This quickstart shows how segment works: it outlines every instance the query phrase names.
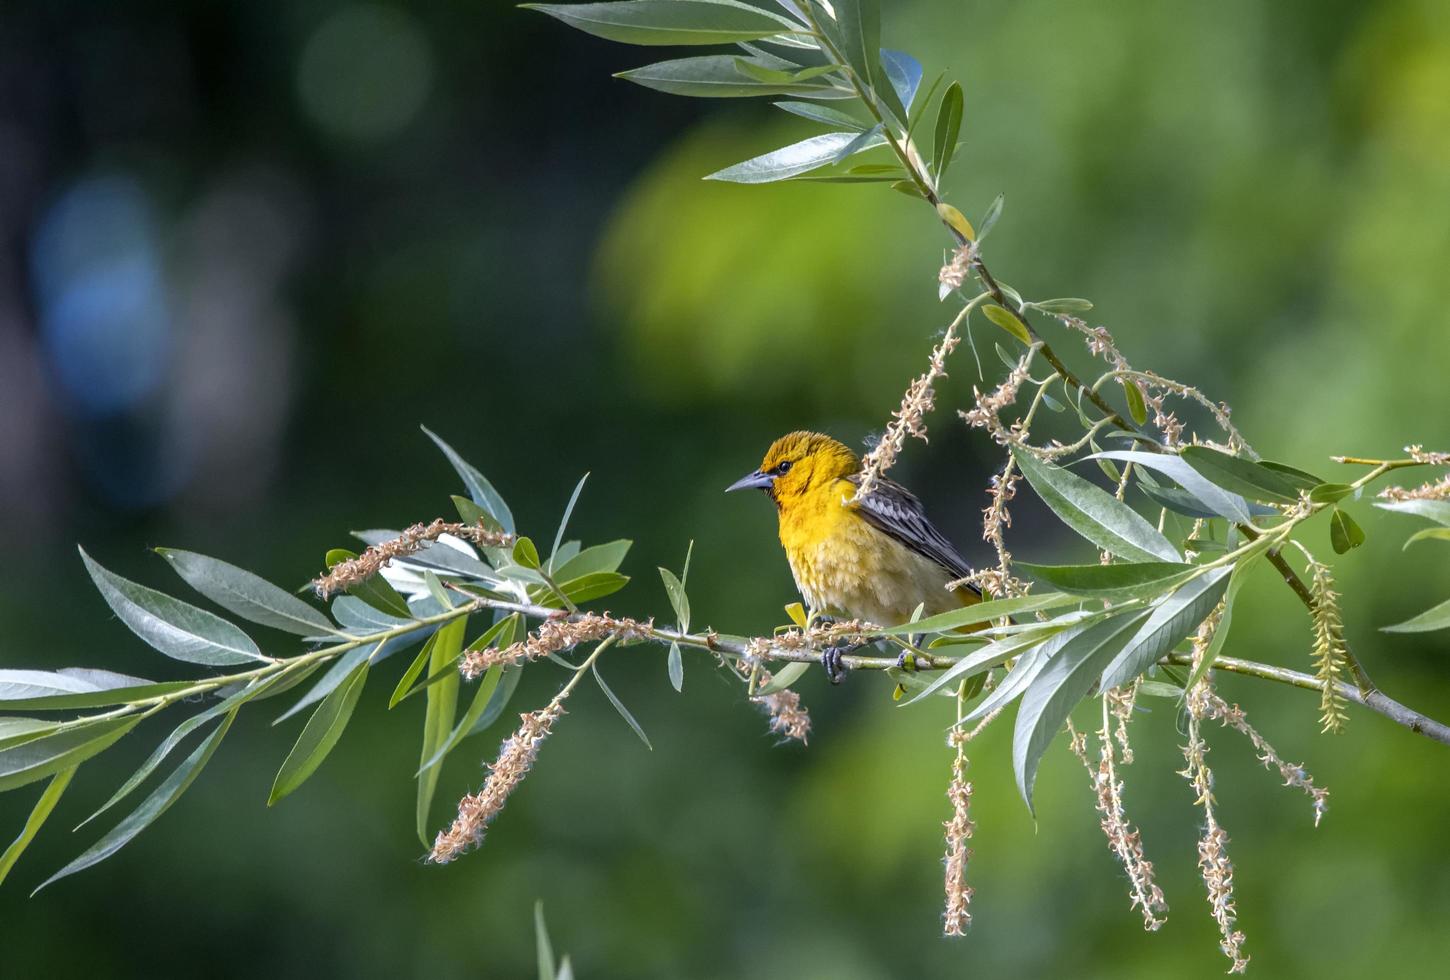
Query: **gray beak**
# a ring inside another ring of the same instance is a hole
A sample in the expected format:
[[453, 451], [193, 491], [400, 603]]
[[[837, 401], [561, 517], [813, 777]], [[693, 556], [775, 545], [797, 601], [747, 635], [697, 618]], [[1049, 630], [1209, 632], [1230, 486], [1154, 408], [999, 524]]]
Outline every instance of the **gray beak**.
[[773, 475], [756, 470], [728, 486], [725, 492], [755, 488], [764, 489], [770, 487], [775, 479]]

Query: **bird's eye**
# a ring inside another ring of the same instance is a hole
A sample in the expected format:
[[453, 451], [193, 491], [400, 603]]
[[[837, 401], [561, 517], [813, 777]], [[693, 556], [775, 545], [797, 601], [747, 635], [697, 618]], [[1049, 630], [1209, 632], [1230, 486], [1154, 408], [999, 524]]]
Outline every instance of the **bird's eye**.
[[782, 475], [788, 472], [792, 465], [792, 461], [783, 461], [776, 468], [778, 473]]

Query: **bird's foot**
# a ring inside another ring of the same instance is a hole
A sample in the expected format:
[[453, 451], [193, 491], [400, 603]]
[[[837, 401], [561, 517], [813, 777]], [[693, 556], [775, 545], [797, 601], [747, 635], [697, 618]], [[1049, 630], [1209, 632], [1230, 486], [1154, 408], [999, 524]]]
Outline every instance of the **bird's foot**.
[[850, 648], [845, 646], [835, 645], [826, 648], [821, 655], [821, 663], [831, 683], [836, 686], [841, 683], [848, 670], [843, 661], [843, 657]]

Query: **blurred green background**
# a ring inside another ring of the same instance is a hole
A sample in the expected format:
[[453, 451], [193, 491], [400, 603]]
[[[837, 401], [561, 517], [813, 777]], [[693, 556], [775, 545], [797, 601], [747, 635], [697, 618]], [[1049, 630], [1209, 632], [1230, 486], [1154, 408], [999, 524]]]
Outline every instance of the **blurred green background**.
[[[148, 545], [181, 546], [225, 557], [290, 586], [302, 584], [349, 531], [446, 515], [456, 478], [416, 427], [427, 423], [492, 477], [527, 530], [548, 539], [575, 479], [593, 472], [573, 527], [589, 541], [635, 538], [615, 612], [665, 611], [655, 565], [677, 566], [692, 538], [695, 622], [734, 632], [767, 631], [794, 595], [766, 502], [719, 494], [783, 430], [819, 427], [857, 445], [883, 423], [948, 317], [934, 296], [944, 237], [925, 208], [885, 189], [794, 184], [759, 189], [699, 182], [699, 176], [812, 131], [760, 102], [702, 103], [638, 89], [608, 74], [657, 59], [486, 0], [393, 4], [261, 3], [6, 4], [0, 58], [0, 666], [105, 666], [158, 678], [182, 675], [111, 618], [73, 551], [78, 542], [120, 574], [181, 591]], [[1198, 816], [1179, 776], [1182, 721], [1164, 701], [1139, 717], [1126, 797], [1173, 909], [1162, 932], [1145, 936], [1097, 825], [1086, 772], [1060, 747], [1045, 759], [1035, 827], [1012, 786], [1006, 726], [973, 748], [975, 926], [964, 941], [940, 939], [941, 839], [949, 761], [940, 709], [895, 709], [877, 678], [800, 684], [816, 722], [809, 748], [776, 745], [739, 689], [687, 654], [684, 695], [669, 689], [662, 655], [637, 647], [607, 659], [607, 674], [655, 741], [647, 753], [595, 690], [582, 691], [481, 850], [447, 869], [423, 866], [411, 822], [421, 704], [384, 711], [389, 681], [369, 688], [345, 740], [304, 790], [268, 811], [266, 789], [301, 725], [254, 706], [183, 802], [116, 857], [29, 900], [25, 894], [98, 834], [67, 832], [151, 750], [164, 721], [89, 764], [0, 894], [0, 971], [7, 977], [210, 975], [512, 977], [532, 974], [534, 900], [582, 977], [1218, 976], [1224, 967], [1194, 864]], [[1260, 453], [1331, 474], [1327, 453], [1392, 454], [1409, 441], [1450, 448], [1445, 272], [1450, 266], [1450, 7], [1439, 0], [1202, 3], [896, 0], [886, 12], [884, 41], [963, 81], [968, 111], [947, 197], [975, 218], [1000, 191], [1008, 205], [988, 247], [993, 270], [1030, 296], [1087, 295], [1133, 361], [1225, 398]], [[1360, 711], [1344, 737], [1317, 736], [1313, 696], [1226, 678], [1221, 689], [1334, 795], [1322, 828], [1231, 733], [1212, 732], [1222, 820], [1231, 835], [1241, 922], [1258, 977], [1441, 976], [1450, 957], [1449, 751]], [[1411, 520], [1358, 506], [1369, 544], [1339, 564], [1350, 640], [1387, 691], [1442, 719], [1450, 715], [1445, 638], [1377, 634], [1450, 593], [1446, 550], [1432, 542], [1400, 554]], [[898, 470], [971, 557], [984, 556], [976, 521], [998, 452], [948, 411], [1002, 370], [980, 325], [986, 382], [961, 348], [927, 446], [912, 444]], [[1291, 595], [1263, 571], [1236, 614], [1231, 653], [1307, 668], [1308, 623]], [[438, 826], [510, 727], [507, 722], [453, 754], [438, 792]], [[1067, 537], [1022, 495], [1013, 534], [1019, 557], [1052, 561]], [[516, 708], [542, 705], [561, 679], [546, 665], [526, 675]], [[0, 796], [3, 839], [19, 831], [35, 789]], [[1074, 338], [1048, 335], [1077, 366], [1088, 360]]]

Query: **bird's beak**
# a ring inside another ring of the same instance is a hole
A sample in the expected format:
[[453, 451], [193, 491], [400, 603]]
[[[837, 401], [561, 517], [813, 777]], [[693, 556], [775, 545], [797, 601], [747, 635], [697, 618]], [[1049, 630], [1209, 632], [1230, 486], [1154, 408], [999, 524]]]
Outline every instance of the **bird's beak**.
[[775, 478], [772, 474], [764, 473], [759, 469], [743, 477], [727, 487], [725, 492], [729, 492], [742, 489], [759, 488], [763, 489], [771, 486]]

